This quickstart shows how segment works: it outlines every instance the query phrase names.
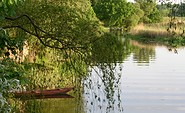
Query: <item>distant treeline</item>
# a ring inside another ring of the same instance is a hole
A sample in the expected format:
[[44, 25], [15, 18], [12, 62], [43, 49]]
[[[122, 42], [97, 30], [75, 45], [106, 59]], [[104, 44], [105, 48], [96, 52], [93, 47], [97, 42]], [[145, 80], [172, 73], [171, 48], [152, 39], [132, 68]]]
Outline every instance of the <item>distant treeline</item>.
[[160, 11], [163, 16], [174, 16], [181, 17], [185, 17], [185, 3], [180, 3], [182, 4], [163, 4], [157, 5], [157, 9]]
[[91, 4], [96, 15], [101, 22], [104, 23], [104, 26], [109, 27], [121, 27], [128, 31], [140, 23], [157, 23], [161, 21], [163, 16], [157, 8], [157, 5], [155, 0], [135, 0], [135, 3], [127, 2], [127, 0], [91, 0]]

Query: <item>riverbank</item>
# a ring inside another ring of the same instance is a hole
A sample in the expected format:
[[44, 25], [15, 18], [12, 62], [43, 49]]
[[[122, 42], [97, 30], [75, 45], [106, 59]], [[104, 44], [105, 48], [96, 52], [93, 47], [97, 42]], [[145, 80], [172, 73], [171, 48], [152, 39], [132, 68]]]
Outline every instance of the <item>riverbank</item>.
[[[169, 18], [164, 18], [162, 22], [161, 23], [149, 24], [142, 24], [138, 25], [129, 32], [125, 37], [142, 42], [143, 43], [153, 43], [164, 44], [168, 46], [176, 47], [181, 46], [185, 46], [185, 37], [183, 27], [185, 27], [185, 24], [183, 19], [182, 21], [179, 17], [176, 21], [176, 26], [173, 26], [170, 28]], [[173, 25], [175, 22], [174, 20], [174, 22]]]

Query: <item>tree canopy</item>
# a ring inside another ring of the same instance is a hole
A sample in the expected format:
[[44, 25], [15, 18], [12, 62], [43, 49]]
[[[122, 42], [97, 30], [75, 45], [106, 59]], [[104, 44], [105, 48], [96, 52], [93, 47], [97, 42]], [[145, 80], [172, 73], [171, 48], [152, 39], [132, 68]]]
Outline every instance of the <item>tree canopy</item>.
[[138, 3], [139, 5], [141, 10], [143, 10], [144, 14], [142, 18], [140, 20], [141, 22], [148, 23], [154, 23], [159, 22], [162, 18], [159, 11], [156, 6], [156, 0], [135, 0], [137, 4]]
[[126, 2], [125, 0], [115, 0], [117, 1], [111, 0], [102, 0], [98, 2], [93, 6], [93, 7], [96, 14], [99, 19], [105, 23], [105, 26], [117, 26], [121, 27], [124, 26], [124, 23], [126, 19], [130, 17], [133, 12], [133, 8], [131, 4]]

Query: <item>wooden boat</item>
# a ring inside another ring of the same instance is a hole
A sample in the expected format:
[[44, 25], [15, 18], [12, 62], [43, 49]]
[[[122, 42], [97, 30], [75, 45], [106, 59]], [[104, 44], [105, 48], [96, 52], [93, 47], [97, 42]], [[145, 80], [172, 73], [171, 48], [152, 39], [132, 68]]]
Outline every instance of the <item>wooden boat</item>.
[[61, 88], [57, 89], [43, 90], [30, 91], [14, 92], [14, 97], [17, 98], [24, 98], [28, 97], [39, 98], [37, 99], [42, 98], [73, 98], [73, 97], [67, 94], [66, 93], [74, 89], [73, 87], [69, 88]]

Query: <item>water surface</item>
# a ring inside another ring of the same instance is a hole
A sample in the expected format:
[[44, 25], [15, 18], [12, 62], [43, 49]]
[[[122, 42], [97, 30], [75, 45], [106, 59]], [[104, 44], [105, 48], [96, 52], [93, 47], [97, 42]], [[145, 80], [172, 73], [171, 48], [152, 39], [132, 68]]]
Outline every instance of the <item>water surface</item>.
[[81, 86], [82, 92], [80, 92], [80, 87], [76, 87], [79, 92], [77, 97], [72, 91], [71, 94], [76, 98], [72, 99], [50, 99], [31, 101], [26, 102], [28, 110], [24, 110], [27, 112], [44, 113], [185, 113], [185, 60], [185, 48], [181, 48], [173, 49], [163, 46], [147, 45], [140, 44], [132, 40], [129, 44], [128, 42], [124, 52], [125, 56], [122, 61], [118, 61], [117, 63], [110, 63], [102, 62], [95, 66], [89, 68], [89, 73], [88, 77], [84, 78]]
[[[185, 48], [171, 49], [164, 46], [153, 46], [151, 47], [134, 45], [134, 49], [132, 51], [124, 61], [124, 62], [115, 66], [114, 73], [115, 78], [108, 75], [112, 72], [109, 71], [103, 72], [101, 66], [95, 67], [88, 79], [84, 81], [87, 85], [85, 88], [84, 98], [87, 113], [185, 113], [185, 61]], [[107, 79], [102, 80], [103, 76], [107, 74]]]

